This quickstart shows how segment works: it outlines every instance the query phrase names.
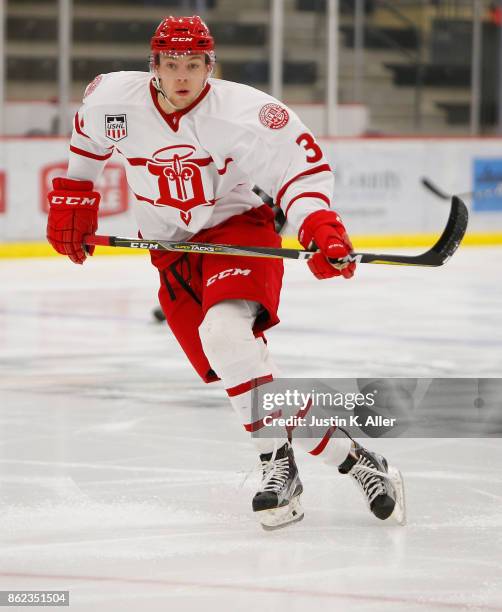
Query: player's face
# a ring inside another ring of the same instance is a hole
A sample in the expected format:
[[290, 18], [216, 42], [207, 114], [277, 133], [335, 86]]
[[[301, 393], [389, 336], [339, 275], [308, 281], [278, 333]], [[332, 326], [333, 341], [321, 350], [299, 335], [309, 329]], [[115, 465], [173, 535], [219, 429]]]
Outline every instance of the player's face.
[[206, 65], [204, 55], [193, 55], [176, 57], [160, 55], [160, 63], [157, 68], [158, 75], [161, 81], [162, 87], [168, 98], [178, 108], [184, 108], [190, 105], [197, 97], [201, 91], [209, 74], [210, 67]]

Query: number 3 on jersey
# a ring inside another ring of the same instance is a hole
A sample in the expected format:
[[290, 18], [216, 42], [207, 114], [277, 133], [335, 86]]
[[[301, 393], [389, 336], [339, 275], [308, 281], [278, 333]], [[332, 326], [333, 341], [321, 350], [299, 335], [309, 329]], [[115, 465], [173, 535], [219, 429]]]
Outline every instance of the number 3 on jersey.
[[307, 133], [303, 133], [297, 138], [296, 143], [304, 149], [308, 153], [306, 157], [306, 161], [310, 163], [315, 163], [321, 160], [323, 156], [323, 154], [320, 148], [315, 141], [311, 134]]

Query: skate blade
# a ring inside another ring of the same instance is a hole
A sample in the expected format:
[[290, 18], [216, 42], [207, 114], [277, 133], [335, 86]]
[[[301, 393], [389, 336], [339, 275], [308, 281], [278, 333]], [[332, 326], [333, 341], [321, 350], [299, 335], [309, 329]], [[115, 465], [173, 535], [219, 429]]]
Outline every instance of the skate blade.
[[407, 518], [406, 513], [406, 508], [404, 484], [403, 478], [399, 470], [389, 465], [388, 471], [388, 475], [396, 491], [396, 503], [391, 517], [396, 520], [398, 524], [402, 526], [406, 525]]
[[268, 510], [263, 510], [256, 513], [263, 529], [269, 531], [279, 529], [300, 521], [304, 518], [304, 513], [300, 501], [300, 496], [298, 495], [292, 499], [288, 505]]

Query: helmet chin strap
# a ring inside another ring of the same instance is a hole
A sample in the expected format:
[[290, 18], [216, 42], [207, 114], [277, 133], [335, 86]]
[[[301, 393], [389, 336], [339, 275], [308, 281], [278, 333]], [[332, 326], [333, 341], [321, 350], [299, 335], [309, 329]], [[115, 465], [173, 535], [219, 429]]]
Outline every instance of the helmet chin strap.
[[[171, 107], [176, 111], [183, 110], [184, 107], [177, 107], [169, 98], [163, 88], [160, 79], [156, 73], [154, 73], [154, 78], [153, 80], [155, 89], [157, 90]], [[212, 74], [213, 70], [212, 66], [201, 88], [195, 97], [195, 100], [203, 90]]]
[[183, 110], [179, 107], [178, 107], [170, 100], [165, 92], [162, 87], [161, 82], [158, 76], [156, 74], [153, 81], [154, 85], [154, 86], [157, 91], [175, 111]]

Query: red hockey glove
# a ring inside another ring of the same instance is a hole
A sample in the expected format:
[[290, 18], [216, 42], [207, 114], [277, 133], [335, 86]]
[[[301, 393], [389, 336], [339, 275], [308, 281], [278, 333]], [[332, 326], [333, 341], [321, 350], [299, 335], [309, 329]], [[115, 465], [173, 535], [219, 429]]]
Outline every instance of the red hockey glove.
[[65, 178], [53, 178], [53, 190], [48, 194], [48, 198], [50, 206], [47, 227], [47, 239], [57, 252], [68, 256], [74, 263], [81, 264], [85, 261], [87, 254], [92, 255], [95, 247], [93, 246], [86, 247], [88, 252], [84, 251], [83, 240], [84, 235], [96, 233], [98, 225], [97, 217], [100, 198], [100, 194], [93, 190], [93, 183], [89, 181], [84, 181]]
[[344, 264], [341, 269], [331, 264], [327, 258], [343, 258], [352, 252], [353, 248], [342, 221], [336, 212], [329, 210], [319, 210], [306, 217], [299, 231], [299, 240], [303, 247], [307, 249], [317, 247], [320, 251], [308, 260], [308, 265], [313, 274], [319, 279], [331, 278], [337, 276], [342, 276], [347, 279], [352, 278], [356, 266], [354, 262]]

